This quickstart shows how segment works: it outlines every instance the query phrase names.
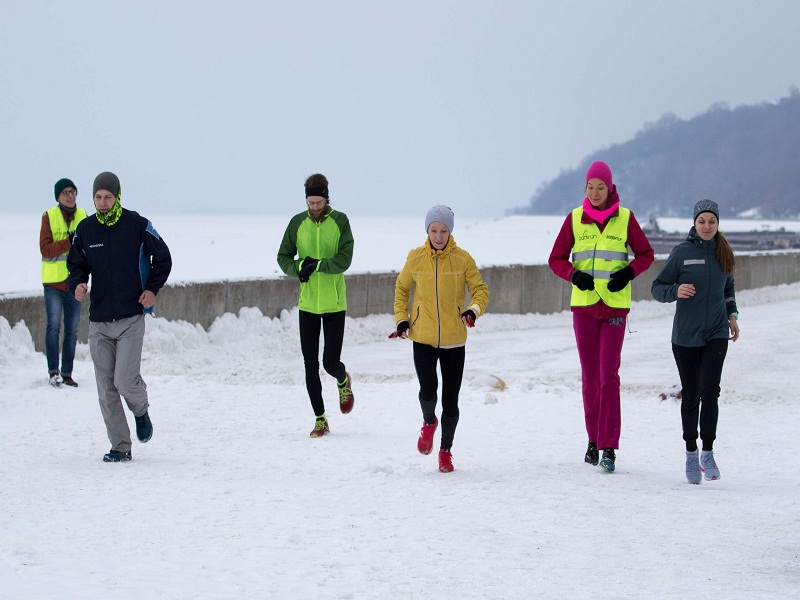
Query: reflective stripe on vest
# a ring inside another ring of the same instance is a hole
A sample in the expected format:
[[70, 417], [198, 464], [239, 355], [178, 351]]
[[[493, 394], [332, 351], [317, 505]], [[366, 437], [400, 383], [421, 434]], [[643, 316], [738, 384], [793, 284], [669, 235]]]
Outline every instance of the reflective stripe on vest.
[[594, 277], [595, 290], [583, 291], [572, 285], [571, 306], [590, 306], [596, 304], [601, 298], [608, 307], [628, 309], [631, 305], [631, 286], [627, 285], [620, 292], [609, 292], [607, 288], [611, 273], [624, 268], [628, 263], [627, 237], [630, 209], [619, 207], [617, 216], [610, 218], [602, 233], [596, 223], [582, 223], [583, 209], [579, 207], [572, 211], [572, 223], [575, 242], [572, 255], [572, 263], [575, 268]]
[[[69, 234], [74, 232], [80, 221], [86, 218], [87, 214], [83, 209], [77, 208], [73, 219], [68, 226], [58, 205], [47, 211], [53, 241], [57, 242], [68, 238]], [[42, 258], [42, 283], [58, 283], [66, 280], [68, 276], [68, 271], [66, 263], [68, 253], [64, 253], [58, 256], [50, 258]]]

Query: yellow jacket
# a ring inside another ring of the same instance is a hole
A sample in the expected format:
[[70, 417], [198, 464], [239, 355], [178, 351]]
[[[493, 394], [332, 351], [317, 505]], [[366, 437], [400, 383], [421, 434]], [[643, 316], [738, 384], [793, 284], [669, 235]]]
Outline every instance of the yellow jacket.
[[[467, 339], [467, 329], [461, 319], [461, 313], [468, 309], [473, 310], [478, 318], [485, 312], [489, 299], [488, 287], [482, 279], [475, 262], [468, 252], [458, 247], [452, 235], [446, 247], [439, 251], [435, 250], [427, 238], [424, 245], [411, 251], [403, 268], [397, 278], [395, 295], [394, 310], [396, 324], [404, 320], [410, 321], [409, 339], [424, 344], [442, 348], [464, 346]], [[465, 285], [471, 297], [471, 304], [466, 304]], [[413, 301], [409, 315], [409, 298], [413, 287]]]

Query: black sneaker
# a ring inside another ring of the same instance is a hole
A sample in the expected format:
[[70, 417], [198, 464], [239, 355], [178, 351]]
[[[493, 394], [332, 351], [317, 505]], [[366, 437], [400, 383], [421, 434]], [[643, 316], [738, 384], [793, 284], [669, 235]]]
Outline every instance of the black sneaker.
[[135, 417], [137, 438], [142, 443], [146, 443], [152, 438], [153, 428], [147, 411], [141, 416]]
[[70, 375], [64, 375], [63, 377], [62, 375], [63, 384], [72, 387], [78, 387], [78, 383], [74, 381]]
[[615, 458], [616, 458], [614, 449], [610, 448], [605, 448], [603, 452], [602, 458], [599, 463], [602, 468], [609, 472], [613, 472], [615, 469]]
[[124, 462], [131, 461], [131, 451], [122, 452], [120, 451], [112, 450], [103, 456], [103, 462]]
[[599, 461], [599, 455], [597, 446], [595, 442], [589, 442], [584, 459], [586, 463], [588, 463], [594, 466], [597, 466]]

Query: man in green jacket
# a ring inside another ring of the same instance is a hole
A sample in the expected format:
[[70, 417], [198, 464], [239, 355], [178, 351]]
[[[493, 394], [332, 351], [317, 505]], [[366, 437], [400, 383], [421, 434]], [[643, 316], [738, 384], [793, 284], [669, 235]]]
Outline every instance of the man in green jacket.
[[330, 204], [327, 178], [321, 174], [313, 174], [305, 181], [305, 193], [308, 210], [295, 215], [288, 224], [277, 255], [278, 264], [286, 275], [299, 278], [300, 290], [298, 306], [301, 349], [304, 358], [306, 385], [316, 420], [310, 436], [316, 438], [329, 432], [322, 394], [322, 387], [319, 375], [319, 350], [320, 332], [324, 333], [323, 366], [326, 372], [337, 379], [340, 411], [345, 415], [351, 411], [354, 403], [350, 376], [340, 358], [344, 335], [346, 308], [346, 288], [344, 274], [351, 264], [354, 243], [347, 215], [331, 208]]

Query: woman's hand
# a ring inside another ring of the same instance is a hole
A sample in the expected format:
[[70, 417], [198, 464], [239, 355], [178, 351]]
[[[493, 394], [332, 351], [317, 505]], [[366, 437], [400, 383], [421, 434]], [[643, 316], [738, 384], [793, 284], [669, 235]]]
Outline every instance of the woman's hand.
[[732, 315], [729, 318], [729, 324], [731, 335], [730, 340], [734, 342], [738, 340], [740, 333], [737, 317]]
[[690, 283], [687, 283], [678, 285], [677, 294], [678, 299], [687, 299], [692, 297], [696, 294], [694, 285]]
[[407, 339], [409, 331], [410, 326], [408, 320], [403, 320], [398, 323], [396, 327], [396, 331], [393, 332], [387, 336], [391, 339], [399, 338], [400, 339]]

